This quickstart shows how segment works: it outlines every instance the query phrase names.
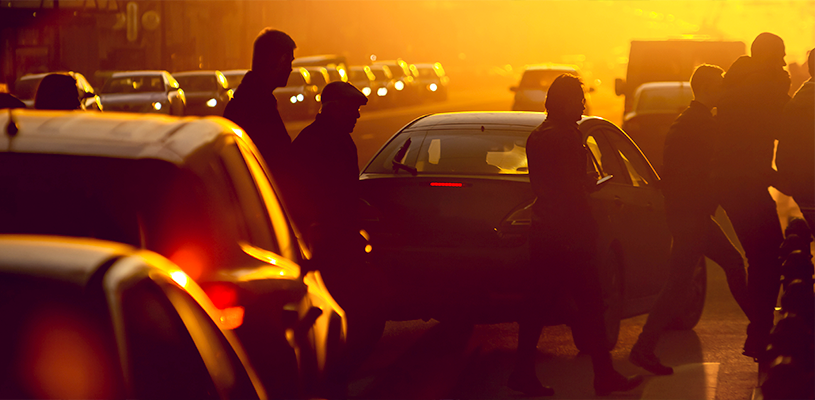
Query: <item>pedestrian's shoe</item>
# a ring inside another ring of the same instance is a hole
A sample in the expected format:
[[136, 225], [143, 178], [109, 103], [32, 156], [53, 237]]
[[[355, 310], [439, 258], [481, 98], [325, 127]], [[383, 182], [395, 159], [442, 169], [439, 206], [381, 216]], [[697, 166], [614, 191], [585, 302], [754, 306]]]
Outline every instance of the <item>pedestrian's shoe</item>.
[[542, 385], [534, 375], [526, 376], [513, 372], [510, 376], [507, 385], [510, 389], [521, 392], [528, 396], [538, 397], [541, 396], [554, 396], [554, 390], [550, 387]]
[[629, 361], [633, 364], [642, 368], [656, 375], [671, 375], [673, 372], [673, 368], [663, 365], [657, 357], [651, 352], [644, 351], [639, 349], [635, 346], [631, 351], [629, 355]]
[[602, 376], [595, 375], [594, 382], [594, 389], [597, 396], [605, 396], [610, 394], [613, 392], [622, 392], [629, 391], [639, 386], [643, 381], [643, 377], [639, 375], [629, 377], [625, 377], [617, 371], [613, 371]]

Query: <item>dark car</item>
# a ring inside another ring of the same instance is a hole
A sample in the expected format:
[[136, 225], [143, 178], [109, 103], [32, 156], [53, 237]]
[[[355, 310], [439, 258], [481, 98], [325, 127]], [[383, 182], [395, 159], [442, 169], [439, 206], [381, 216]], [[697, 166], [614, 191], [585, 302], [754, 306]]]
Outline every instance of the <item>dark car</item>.
[[[186, 118], [118, 113], [82, 113], [15, 110], [11, 117], [20, 130], [14, 137], [0, 136], [0, 233], [43, 234], [95, 238], [120, 242], [159, 253], [179, 266], [204, 289], [223, 314], [223, 325], [234, 330], [272, 397], [299, 397], [301, 385], [308, 389], [319, 383], [325, 368], [345, 341], [344, 313], [323, 285], [319, 272], [306, 269], [308, 252], [278, 199], [275, 185], [252, 141], [238, 126], [220, 117]], [[1, 126], [9, 125], [9, 112], [0, 115]]]
[[76, 79], [77, 93], [82, 108], [86, 110], [99, 111], [103, 110], [100, 99], [96, 92], [84, 76], [80, 73], [72, 71], [55, 72], [23, 75], [15, 81], [12, 87], [11, 93], [25, 104], [27, 108], [33, 108], [35, 97], [40, 81], [47, 75], [54, 73], [68, 75]]
[[[480, 323], [515, 321], [529, 272], [528, 237], [534, 195], [529, 180], [525, 145], [529, 133], [545, 119], [546, 113], [518, 112], [467, 112], [438, 114], [417, 118], [395, 134], [368, 163], [360, 175], [363, 225], [370, 235], [377, 261], [394, 284], [397, 304], [391, 312], [390, 319], [405, 320], [420, 318], [467, 319]], [[608, 121], [598, 117], [585, 117], [578, 123], [586, 144], [597, 162], [587, 164], [587, 174], [614, 177], [590, 197], [594, 216], [599, 223], [601, 236], [598, 242], [602, 274], [609, 347], [616, 343], [620, 319], [648, 312], [667, 278], [667, 263], [671, 241], [666, 225], [658, 176], [647, 160], [624, 132]], [[705, 294], [705, 274], [697, 275], [697, 289], [674, 326], [688, 328], [694, 326], [700, 317]], [[568, 323], [552, 313], [549, 324]]]
[[175, 265], [159, 254], [122, 244], [97, 240], [25, 235], [0, 235], [0, 313], [4, 316], [0, 336], [0, 398], [150, 398], [257, 399], [267, 397], [239, 343], [232, 333], [217, 326], [221, 315], [197, 284]]
[[222, 116], [227, 103], [232, 99], [233, 92], [229, 88], [226, 77], [219, 70], [203, 70], [199, 71], [190, 71], [173, 73], [180, 86], [184, 91], [186, 99], [186, 115], [213, 115]]
[[442, 101], [447, 99], [449, 79], [440, 62], [434, 63], [420, 63], [411, 65], [410, 69], [415, 78], [415, 82], [420, 88], [421, 93], [420, 97], [424, 100], [435, 101]]
[[378, 87], [375, 75], [370, 66], [365, 66], [350, 66], [348, 69], [348, 82], [350, 83], [360, 90], [368, 99], [366, 109], [378, 108], [381, 97], [376, 94]]
[[418, 103], [421, 99], [421, 89], [416, 82], [407, 62], [400, 58], [395, 60], [380, 60], [372, 62], [372, 66], [380, 65], [388, 67], [394, 79], [394, 103], [397, 105], [409, 105]]
[[315, 82], [316, 79], [320, 79], [323, 77], [312, 78], [312, 73], [304, 67], [297, 67], [292, 70], [289, 76], [286, 86], [275, 89], [274, 94], [278, 104], [278, 109], [281, 116], [284, 120], [311, 119], [315, 117], [320, 107], [319, 96], [321, 88]]
[[651, 82], [643, 84], [634, 92], [632, 110], [624, 116], [622, 128], [640, 148], [649, 159], [657, 171], [661, 170], [663, 159], [663, 149], [667, 132], [680, 113], [688, 107], [693, 97], [689, 82], [674, 81], [676, 82]]
[[374, 76], [374, 86], [372, 89], [372, 95], [376, 96], [376, 103], [378, 107], [391, 107], [397, 105], [395, 100], [396, 94], [395, 84], [396, 80], [391, 72], [390, 68], [385, 65], [379, 65], [375, 64], [370, 66], [371, 71]]
[[114, 111], [144, 113], [156, 113], [179, 116], [185, 115], [186, 101], [185, 94], [176, 80], [169, 72], [160, 70], [144, 70], [140, 71], [115, 72], [106, 81], [100, 92], [100, 98], [105, 111]]

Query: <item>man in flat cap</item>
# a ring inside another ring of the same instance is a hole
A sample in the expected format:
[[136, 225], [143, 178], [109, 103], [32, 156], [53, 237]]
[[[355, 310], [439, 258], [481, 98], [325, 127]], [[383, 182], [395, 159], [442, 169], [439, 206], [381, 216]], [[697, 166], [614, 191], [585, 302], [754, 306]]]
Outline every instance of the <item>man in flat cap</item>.
[[365, 239], [361, 236], [358, 212], [358, 184], [359, 172], [357, 150], [351, 134], [360, 115], [360, 107], [367, 103], [367, 97], [354, 86], [346, 82], [336, 81], [325, 86], [321, 94], [322, 107], [314, 122], [302, 130], [292, 143], [293, 180], [290, 185], [296, 197], [290, 204], [290, 211], [312, 249], [314, 267], [319, 270], [330, 293], [345, 311], [348, 324], [347, 351], [343, 360], [334, 371], [329, 371], [329, 385], [327, 397], [343, 397], [349, 374], [363, 361], [384, 330], [381, 295], [372, 293], [372, 289], [380, 286], [382, 277], [374, 275], [372, 269], [367, 267], [365, 257]]

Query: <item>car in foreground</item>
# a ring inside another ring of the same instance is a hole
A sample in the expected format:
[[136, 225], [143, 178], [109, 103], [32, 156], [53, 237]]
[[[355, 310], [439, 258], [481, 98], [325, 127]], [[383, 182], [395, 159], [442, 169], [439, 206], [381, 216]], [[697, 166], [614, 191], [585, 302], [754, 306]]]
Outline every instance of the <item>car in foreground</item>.
[[297, 67], [292, 70], [289, 76], [286, 86], [275, 89], [274, 94], [277, 101], [279, 113], [284, 120], [294, 120], [311, 119], [315, 117], [318, 112], [320, 107], [319, 96], [321, 88], [315, 83], [315, 79], [323, 79], [322, 75], [315, 78], [312, 77], [313, 74], [305, 67]]
[[3, 328], [0, 334], [0, 398], [152, 398], [257, 399], [267, 397], [239, 342], [232, 333], [219, 327], [221, 315], [198, 285], [174, 264], [158, 254], [118, 243], [97, 240], [29, 235], [0, 235], [0, 312], [3, 316]]
[[689, 81], [667, 81], [665, 82], [651, 82], [640, 85], [634, 93], [632, 110], [624, 116], [622, 128], [640, 148], [652, 163], [657, 171], [661, 170], [663, 159], [663, 149], [666, 136], [670, 127], [679, 115], [689, 106], [693, 96]]
[[227, 87], [234, 92], [240, 84], [243, 78], [248, 71], [247, 69], [233, 69], [231, 70], [223, 70], [221, 71], [224, 75], [227, 80]]
[[[513, 111], [531, 111], [540, 112], [545, 111], [545, 100], [548, 89], [554, 79], [559, 76], [565, 73], [574, 75], [580, 77], [578, 66], [562, 64], [534, 64], [525, 67], [518, 85], [510, 87], [510, 91], [515, 92], [512, 108]], [[594, 91], [593, 86], [586, 89], [586, 105], [585, 114], [591, 114], [590, 97], [588, 93]]]
[[226, 77], [219, 70], [198, 70], [173, 73], [173, 75], [178, 82], [181, 89], [184, 91], [186, 99], [186, 115], [213, 115], [222, 116], [225, 108], [228, 103], [232, 98], [233, 92], [229, 89]]
[[16, 110], [0, 115], [1, 126], [18, 126], [17, 135], [0, 137], [0, 233], [54, 235], [91, 238], [114, 241], [153, 251], [171, 260], [204, 289], [224, 317], [222, 324], [236, 333], [271, 397], [299, 397], [316, 387], [345, 342], [345, 313], [324, 286], [319, 272], [307, 269], [309, 254], [278, 197], [275, 184], [251, 139], [236, 125], [220, 117], [177, 117], [122, 113], [83, 113]]
[[448, 91], [449, 78], [446, 74], [440, 62], [434, 63], [421, 63], [413, 64], [409, 67], [415, 78], [415, 82], [420, 88], [422, 100], [433, 101], [443, 101], [447, 99]]
[[77, 95], [80, 101], [81, 106], [86, 110], [99, 111], [103, 110], [100, 99], [95, 90], [81, 73], [72, 71], [61, 71], [55, 72], [32, 74], [27, 74], [22, 76], [15, 81], [12, 87], [11, 93], [25, 104], [27, 108], [33, 108], [36, 94], [40, 81], [47, 75], [54, 73], [68, 75], [72, 77], [76, 80], [77, 90]]
[[169, 72], [161, 70], [142, 70], [140, 71], [129, 71], [113, 73], [106, 81], [100, 92], [100, 99], [105, 111], [113, 111], [143, 113], [155, 113], [180, 116], [185, 115], [186, 101], [185, 94], [177, 81]]
[[[369, 234], [376, 262], [394, 284], [396, 304], [388, 317], [393, 320], [428, 319], [465, 319], [480, 323], [515, 322], [529, 272], [528, 235], [535, 196], [530, 185], [525, 147], [528, 134], [546, 118], [546, 113], [522, 112], [462, 112], [427, 115], [413, 120], [395, 134], [368, 163], [360, 174], [361, 208], [363, 227]], [[621, 319], [648, 312], [665, 282], [671, 238], [666, 226], [658, 175], [625, 133], [604, 118], [584, 116], [579, 125], [584, 141], [596, 162], [587, 162], [587, 173], [597, 176], [614, 176], [591, 196], [592, 212], [600, 227], [598, 254], [601, 268], [609, 349], [616, 343]], [[673, 326], [692, 328], [700, 318], [705, 294], [705, 276], [703, 268], [696, 278], [696, 287]], [[553, 306], [548, 311], [550, 324], [566, 323]]]

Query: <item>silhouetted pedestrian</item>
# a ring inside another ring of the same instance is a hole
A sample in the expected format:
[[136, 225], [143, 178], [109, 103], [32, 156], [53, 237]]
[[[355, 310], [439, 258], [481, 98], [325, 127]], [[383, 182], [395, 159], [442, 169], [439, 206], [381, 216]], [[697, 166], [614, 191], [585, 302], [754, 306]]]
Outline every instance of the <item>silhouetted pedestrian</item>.
[[344, 397], [349, 374], [365, 359], [384, 330], [383, 306], [386, 301], [384, 292], [375, 289], [383, 287], [384, 276], [368, 266], [365, 255], [366, 240], [360, 234], [361, 228], [358, 213], [359, 194], [357, 189], [359, 174], [357, 149], [351, 134], [360, 115], [359, 108], [367, 103], [367, 97], [350, 83], [335, 81], [325, 86], [321, 95], [322, 107], [314, 122], [302, 130], [292, 144], [292, 164], [297, 185], [292, 185], [292, 213], [296, 221], [305, 232], [306, 239], [312, 248], [313, 262], [319, 270], [329, 291], [346, 313], [347, 327], [347, 349], [340, 364], [329, 372], [328, 397]]
[[9, 93], [0, 93], [0, 109], [13, 108], [26, 108], [25, 103]]
[[781, 132], [781, 113], [789, 98], [790, 77], [784, 69], [785, 48], [782, 38], [767, 32], [758, 35], [751, 45], [751, 56], [743, 56], [736, 60], [724, 76], [722, 97], [719, 104], [717, 117], [721, 125], [713, 175], [721, 206], [725, 210], [744, 249], [748, 263], [749, 323], [743, 354], [757, 359], [764, 353], [773, 324], [774, 311], [780, 287], [780, 266], [778, 250], [783, 238], [775, 202], [768, 191], [769, 186], [779, 187], [779, 176], [772, 166], [774, 143]]
[[632, 363], [658, 375], [673, 374], [673, 369], [662, 364], [655, 354], [655, 348], [660, 337], [683, 304], [685, 297], [691, 290], [694, 272], [701, 257], [708, 256], [725, 270], [730, 290], [734, 298], [746, 314], [748, 309], [747, 276], [742, 256], [712, 217], [718, 205], [712, 189], [711, 174], [714, 141], [718, 133], [717, 124], [711, 111], [717, 105], [721, 95], [724, 70], [717, 66], [701, 64], [694, 72], [689, 82], [695, 98], [670, 127], [665, 140], [662, 183], [668, 225], [673, 237], [668, 278], [629, 356]]
[[84, 109], [77, 86], [76, 79], [70, 75], [55, 73], [47, 75], [40, 81], [35, 95], [34, 106], [35, 109], [61, 110], [69, 110]]
[[285, 179], [286, 165], [291, 143], [291, 139], [277, 109], [277, 103], [273, 93], [276, 88], [285, 86], [292, 68], [293, 54], [296, 45], [292, 38], [282, 31], [266, 28], [257, 37], [254, 42], [251, 70], [247, 72], [237, 89], [232, 100], [227, 105], [224, 112], [224, 117], [234, 122], [246, 131], [260, 152], [272, 174], [281, 184]]
[[815, 48], [809, 52], [807, 62], [810, 79], [802, 84], [792, 99], [786, 106], [782, 114], [783, 120], [776, 156], [776, 162], [778, 170], [786, 184], [788, 191], [800, 208], [809, 226], [815, 228], [815, 81], [813, 77], [815, 73]]
[[530, 182], [537, 198], [533, 208], [533, 218], [529, 241], [531, 265], [537, 286], [527, 302], [535, 305], [520, 318], [516, 364], [508, 382], [510, 388], [532, 396], [552, 396], [554, 389], [540, 384], [535, 371], [536, 346], [543, 328], [542, 316], [551, 305], [554, 297], [572, 295], [579, 309], [572, 328], [586, 338], [591, 348], [585, 349], [591, 355], [594, 373], [594, 391], [600, 395], [630, 390], [642, 383], [642, 377], [627, 378], [614, 370], [610, 353], [606, 347], [601, 284], [595, 257], [599, 227], [592, 217], [587, 194], [596, 188], [596, 177], [586, 175], [588, 155], [577, 125], [585, 108], [585, 99], [581, 81], [576, 76], [565, 74], [556, 78], [549, 87], [545, 104], [548, 115], [545, 121], [530, 134], [526, 145]]

